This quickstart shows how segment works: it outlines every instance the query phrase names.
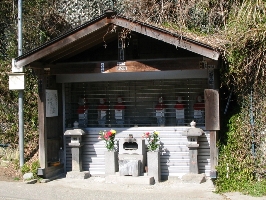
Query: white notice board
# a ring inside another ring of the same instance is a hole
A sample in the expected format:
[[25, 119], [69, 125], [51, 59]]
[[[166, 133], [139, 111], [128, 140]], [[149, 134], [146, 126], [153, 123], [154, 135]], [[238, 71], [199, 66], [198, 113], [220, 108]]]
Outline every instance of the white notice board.
[[46, 90], [46, 117], [51, 117], [58, 116], [58, 95], [57, 90]]

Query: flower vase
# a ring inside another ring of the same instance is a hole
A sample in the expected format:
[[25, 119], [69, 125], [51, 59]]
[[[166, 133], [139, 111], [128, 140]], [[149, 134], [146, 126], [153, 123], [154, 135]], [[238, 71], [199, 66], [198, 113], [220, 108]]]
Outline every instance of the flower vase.
[[118, 172], [118, 152], [116, 151], [106, 151], [105, 154], [105, 174], [106, 176], [111, 175], [115, 175], [116, 172]]
[[154, 177], [155, 183], [157, 183], [161, 181], [161, 177], [160, 160], [160, 153], [159, 151], [155, 151], [153, 152], [147, 152], [147, 158], [148, 172], [148, 176]]

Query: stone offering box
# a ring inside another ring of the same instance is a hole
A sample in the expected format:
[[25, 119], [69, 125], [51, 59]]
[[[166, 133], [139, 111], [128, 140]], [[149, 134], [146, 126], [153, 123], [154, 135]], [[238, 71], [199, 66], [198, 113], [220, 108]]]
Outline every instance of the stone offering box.
[[135, 176], [139, 176], [144, 174], [144, 170], [146, 163], [147, 156], [146, 151], [145, 140], [141, 138], [135, 138], [131, 135], [130, 134], [128, 138], [121, 138], [119, 141], [119, 156], [118, 154], [119, 160], [119, 170], [120, 176], [130, 175]]

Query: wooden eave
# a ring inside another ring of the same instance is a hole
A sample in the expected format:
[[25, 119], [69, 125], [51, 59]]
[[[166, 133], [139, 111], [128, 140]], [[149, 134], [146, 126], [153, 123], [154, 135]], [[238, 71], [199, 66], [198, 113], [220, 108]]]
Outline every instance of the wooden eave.
[[[57, 63], [80, 53], [87, 49], [97, 45], [103, 45], [108, 42], [117, 39], [117, 31], [122, 28], [126, 28], [130, 30], [147, 36], [190, 51], [217, 61], [220, 55], [215, 49], [208, 45], [199, 42], [159, 28], [138, 21], [134, 21], [119, 15], [114, 15], [114, 13], [107, 13], [80, 26], [44, 44], [37, 48], [30, 51], [15, 59], [15, 67], [20, 68], [29, 65], [34, 62], [49, 64]], [[118, 30], [116, 31], [110, 31], [112, 30]]]

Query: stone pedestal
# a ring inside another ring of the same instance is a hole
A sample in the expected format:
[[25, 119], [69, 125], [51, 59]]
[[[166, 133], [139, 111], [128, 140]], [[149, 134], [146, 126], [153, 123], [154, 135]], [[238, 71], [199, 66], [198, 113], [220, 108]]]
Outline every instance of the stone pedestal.
[[105, 154], [105, 173], [106, 177], [108, 175], [114, 175], [117, 171], [118, 173], [118, 152], [114, 151], [106, 151]]
[[148, 172], [148, 176], [150, 176], [154, 177], [155, 183], [157, 183], [161, 181], [161, 177], [160, 160], [160, 152], [147, 152], [147, 160]]

